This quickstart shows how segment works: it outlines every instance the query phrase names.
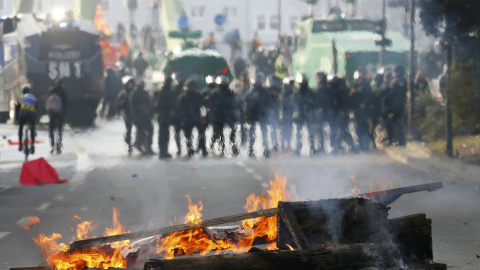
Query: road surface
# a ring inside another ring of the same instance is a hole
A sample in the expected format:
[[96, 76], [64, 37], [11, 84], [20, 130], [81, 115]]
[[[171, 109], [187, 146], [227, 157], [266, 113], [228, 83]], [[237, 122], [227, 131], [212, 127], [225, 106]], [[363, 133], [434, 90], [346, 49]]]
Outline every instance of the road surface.
[[[355, 185], [367, 193], [371, 185], [375, 189], [391, 188], [442, 181], [446, 187], [435, 192], [423, 192], [405, 195], [391, 205], [390, 218], [423, 212], [433, 221], [433, 248], [435, 261], [448, 264], [451, 269], [480, 269], [480, 261], [477, 257], [480, 253], [480, 185], [478, 168], [432, 156], [417, 143], [403, 149], [391, 148], [370, 153], [343, 155], [329, 155], [313, 158], [306, 156], [297, 157], [286, 154], [276, 154], [270, 159], [249, 159], [245, 148], [241, 148], [242, 154], [237, 158], [226, 158], [212, 157], [203, 159], [198, 156], [191, 160], [175, 159], [168, 161], [158, 160], [156, 156], [148, 157], [127, 157], [123, 141], [123, 124], [120, 119], [108, 122], [100, 121], [97, 128], [86, 131], [67, 130], [65, 137], [65, 147], [63, 155], [50, 155], [48, 144], [38, 144], [34, 158], [44, 157], [58, 170], [60, 177], [69, 179], [67, 184], [44, 186], [22, 186], [18, 183], [23, 157], [14, 146], [8, 146], [5, 141], [16, 138], [15, 127], [7, 125], [1, 125], [0, 153], [0, 270], [5, 270], [12, 267], [45, 265], [44, 259], [31, 238], [41, 233], [49, 234], [56, 232], [63, 235], [62, 242], [69, 243], [73, 236], [70, 225], [76, 223], [71, 219], [76, 215], [99, 224], [95, 233], [99, 237], [105, 228], [111, 226], [113, 206], [119, 210], [119, 221], [132, 231], [151, 229], [169, 225], [169, 221], [182, 218], [187, 211], [188, 202], [184, 195], [189, 194], [194, 203], [201, 199], [204, 205], [203, 219], [244, 212], [245, 199], [251, 192], [259, 195], [268, 185], [269, 179], [280, 173], [288, 179], [287, 188], [295, 200], [314, 200], [347, 196], [351, 194]], [[29, 216], [38, 216], [41, 222], [28, 230], [20, 228]], [[47, 132], [39, 129], [38, 138], [47, 141]]]

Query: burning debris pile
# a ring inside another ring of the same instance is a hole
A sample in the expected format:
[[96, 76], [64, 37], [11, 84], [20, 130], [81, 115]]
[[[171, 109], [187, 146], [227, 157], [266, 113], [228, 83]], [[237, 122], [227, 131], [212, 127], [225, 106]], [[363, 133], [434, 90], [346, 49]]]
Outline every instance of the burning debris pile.
[[[187, 195], [189, 211], [184, 219], [184, 223], [154, 230], [132, 233], [118, 222], [117, 213], [114, 208], [112, 228], [105, 229], [104, 236], [90, 239], [88, 235], [95, 227], [91, 221], [83, 221], [76, 227], [76, 236], [71, 244], [57, 243], [61, 236], [55, 233], [49, 236], [42, 234], [34, 238], [49, 266], [58, 270], [94, 268], [195, 269], [304, 269], [360, 269], [368, 267], [376, 267], [380, 269], [403, 268], [410, 264], [420, 269], [443, 269], [430, 266], [421, 268], [419, 263], [432, 260], [431, 220], [420, 214], [393, 220], [387, 219], [389, 209], [387, 205], [405, 193], [427, 190], [432, 191], [441, 187], [441, 183], [416, 186], [360, 195], [354, 198], [334, 199], [311, 202], [287, 202], [292, 200], [286, 189], [286, 179], [277, 176], [270, 182], [271, 188], [258, 196], [251, 194], [248, 198], [245, 207], [248, 213], [207, 220], [202, 220], [203, 205], [201, 201], [193, 205], [191, 198]], [[235, 221], [243, 221], [240, 226], [214, 227], [210, 226], [230, 223]], [[128, 240], [141, 238], [142, 241], [132, 242]], [[184, 258], [196, 254], [203, 255]]]

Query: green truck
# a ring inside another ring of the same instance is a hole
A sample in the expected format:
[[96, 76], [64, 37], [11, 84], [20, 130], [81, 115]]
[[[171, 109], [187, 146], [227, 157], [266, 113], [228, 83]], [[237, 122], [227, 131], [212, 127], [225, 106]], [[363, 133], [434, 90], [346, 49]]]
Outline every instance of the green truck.
[[[381, 36], [375, 32], [382, 21], [378, 21], [358, 19], [319, 20], [308, 18], [297, 24], [295, 28], [294, 50], [292, 62], [294, 74], [305, 73], [309, 79], [309, 83], [311, 87], [315, 87], [315, 71], [321, 70], [328, 74], [336, 74], [341, 77], [345, 77], [350, 87], [352, 84], [353, 74], [358, 67], [363, 66], [367, 73], [373, 76], [379, 67], [379, 52], [382, 48], [376, 45], [376, 41], [381, 40]], [[384, 66], [391, 66], [399, 64], [407, 68], [408, 60], [408, 55], [410, 46], [408, 40], [398, 32], [386, 31], [386, 35], [391, 41], [390, 46], [386, 47], [384, 55]]]

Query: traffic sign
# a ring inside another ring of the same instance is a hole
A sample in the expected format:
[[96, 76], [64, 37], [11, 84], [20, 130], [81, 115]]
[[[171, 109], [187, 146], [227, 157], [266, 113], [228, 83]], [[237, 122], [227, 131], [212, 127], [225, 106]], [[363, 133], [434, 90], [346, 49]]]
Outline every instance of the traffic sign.
[[222, 14], [217, 14], [214, 19], [215, 24], [219, 26], [221, 26], [225, 24], [227, 19], [226, 15]]

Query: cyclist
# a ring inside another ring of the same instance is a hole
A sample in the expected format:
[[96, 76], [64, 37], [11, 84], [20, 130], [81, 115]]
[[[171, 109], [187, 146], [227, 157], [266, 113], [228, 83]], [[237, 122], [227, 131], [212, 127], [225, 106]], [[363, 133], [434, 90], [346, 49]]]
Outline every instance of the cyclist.
[[19, 138], [19, 151], [23, 151], [23, 147], [24, 147], [22, 139], [23, 135], [23, 128], [25, 124], [30, 125], [31, 137], [30, 135], [31, 141], [31, 145], [30, 150], [31, 154], [34, 154], [34, 145], [35, 133], [36, 119], [37, 105], [36, 98], [31, 92], [31, 88], [30, 84], [25, 84], [23, 87], [23, 95], [19, 99], [17, 105], [19, 108], [18, 116], [19, 124], [18, 134]]

